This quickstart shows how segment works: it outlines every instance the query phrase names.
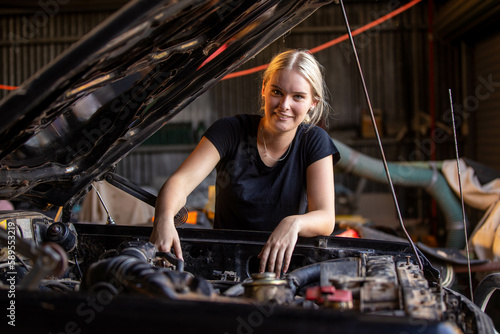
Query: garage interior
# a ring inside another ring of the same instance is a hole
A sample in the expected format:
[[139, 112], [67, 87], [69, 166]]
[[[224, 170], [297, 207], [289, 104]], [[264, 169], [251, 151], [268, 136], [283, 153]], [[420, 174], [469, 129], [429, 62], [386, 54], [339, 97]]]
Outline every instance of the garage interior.
[[[440, 166], [443, 161], [455, 162], [456, 156], [449, 93], [453, 95], [458, 152], [475, 170], [481, 185], [493, 181], [500, 175], [500, 137], [497, 132], [500, 125], [500, 27], [498, 23], [500, 3], [494, 0], [451, 0], [387, 1], [349, 0], [344, 2], [353, 32], [389, 15], [386, 20], [363, 31], [354, 37], [385, 153], [388, 162], [409, 163], [415, 166]], [[315, 50], [314, 54], [325, 69], [325, 77], [331, 95], [332, 116], [322, 124], [332, 137], [354, 151], [379, 161], [380, 155], [351, 46], [345, 38], [346, 30], [339, 5], [332, 3], [322, 7], [302, 23], [277, 40], [237, 70], [251, 70], [266, 63], [273, 55], [285, 49], [296, 48]], [[0, 6], [0, 88], [0, 100], [112, 14], [127, 2], [118, 0], [22, 1], [4, 0]], [[119, 162], [115, 172], [155, 194], [193, 149], [207, 127], [219, 118], [242, 113], [256, 113], [259, 109], [260, 71], [223, 80], [191, 104], [161, 129]], [[374, 181], [370, 176], [357, 175], [348, 167], [335, 169], [337, 227], [363, 224], [392, 235], [400, 235], [399, 223], [388, 184]], [[447, 222], [446, 214], [423, 184], [419, 187], [395, 186], [404, 222], [413, 239], [431, 247], [464, 248], [464, 239], [450, 240], [450, 230], [457, 229]], [[188, 209], [198, 214], [194, 221], [206, 225], [210, 211], [210, 187], [216, 178], [212, 174], [188, 200]], [[153, 210], [139, 205], [142, 214], [132, 217], [116, 211], [114, 218], [118, 223], [143, 225], [151, 222]], [[469, 236], [490, 206], [480, 208], [465, 205]], [[94, 194], [86, 221], [106, 223], [106, 215]], [[121, 196], [109, 193], [109, 199]], [[498, 253], [489, 260], [498, 261]], [[24, 203], [13, 203], [21, 209]], [[393, 13], [404, 6], [402, 13]], [[497, 199], [500, 190], [494, 189]]]

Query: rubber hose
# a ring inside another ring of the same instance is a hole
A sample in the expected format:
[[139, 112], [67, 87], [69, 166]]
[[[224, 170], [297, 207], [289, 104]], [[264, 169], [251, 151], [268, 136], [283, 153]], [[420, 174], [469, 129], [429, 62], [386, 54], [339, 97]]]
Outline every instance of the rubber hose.
[[[294, 296], [298, 288], [302, 287], [315, 282], [319, 282], [320, 278], [321, 268], [321, 262], [309, 265], [297, 269], [287, 274], [286, 278], [292, 282], [293, 282], [292, 288]], [[323, 262], [328, 262], [327, 260]]]
[[496, 290], [500, 289], [500, 273], [494, 273], [485, 277], [477, 286], [474, 292], [474, 303], [484, 312], [490, 299], [492, 295]]
[[[430, 162], [425, 163], [419, 162], [403, 162], [401, 163], [388, 163], [388, 168], [394, 185], [416, 187], [423, 187], [436, 201], [444, 215], [447, 225], [447, 236], [446, 247], [460, 249], [465, 248], [465, 241], [463, 225], [463, 219], [461, 206], [457, 198], [440, 172], [433, 168]], [[388, 183], [387, 178], [382, 160], [372, 158], [350, 148], [338, 140], [332, 139], [340, 154], [341, 158], [336, 167], [361, 177], [374, 181], [382, 183]]]

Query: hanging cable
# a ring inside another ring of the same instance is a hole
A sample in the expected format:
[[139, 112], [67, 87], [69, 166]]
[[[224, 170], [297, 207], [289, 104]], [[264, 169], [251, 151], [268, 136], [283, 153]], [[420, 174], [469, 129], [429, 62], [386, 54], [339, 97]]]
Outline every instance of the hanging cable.
[[18, 87], [17, 86], [1, 85], [0, 86], [0, 90], [7, 90], [9, 91], [18, 89]]
[[378, 131], [375, 117], [371, 102], [362, 70], [356, 48], [344, 6], [343, 0], [339, 0], [346, 27], [353, 50], [353, 52], [356, 62], [366, 101], [369, 109], [373, 127], [378, 143], [384, 167], [389, 185], [391, 190], [394, 203], [398, 216], [401, 227], [408, 241], [412, 248], [418, 263], [420, 270], [423, 270], [423, 265], [417, 251], [416, 247], [408, 233], [404, 225], [396, 194], [395, 193], [394, 186], [390, 174], [387, 162], [381, 140], [380, 135]]
[[454, 114], [453, 102], [451, 89], [449, 89], [449, 95], [451, 111], [453, 128], [455, 149], [457, 166], [458, 179], [458, 183], [460, 195], [462, 210], [463, 223], [465, 236], [465, 242], [467, 262], [468, 271], [468, 275], [471, 301], [474, 302], [473, 297], [473, 291], [471, 274], [470, 257], [468, 240], [467, 229], [464, 200], [461, 181], [460, 163], [459, 158], [457, 137], [456, 130]]

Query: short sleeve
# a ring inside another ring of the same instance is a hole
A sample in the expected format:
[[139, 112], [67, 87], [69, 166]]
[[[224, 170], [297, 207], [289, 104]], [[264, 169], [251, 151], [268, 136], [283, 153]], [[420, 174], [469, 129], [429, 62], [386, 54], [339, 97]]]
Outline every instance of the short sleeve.
[[330, 155], [332, 155], [334, 166], [340, 159], [340, 154], [337, 148], [328, 134], [325, 130], [317, 126], [313, 126], [313, 127], [305, 131], [304, 136], [304, 143], [306, 147], [306, 155], [305, 153], [306, 165], [308, 166], [317, 161]]
[[217, 149], [221, 158], [226, 157], [229, 153], [234, 151], [235, 147], [235, 143], [238, 143], [238, 138], [240, 134], [241, 128], [240, 120], [235, 117], [226, 117], [218, 120], [213, 123], [206, 131], [203, 136], [207, 138]]

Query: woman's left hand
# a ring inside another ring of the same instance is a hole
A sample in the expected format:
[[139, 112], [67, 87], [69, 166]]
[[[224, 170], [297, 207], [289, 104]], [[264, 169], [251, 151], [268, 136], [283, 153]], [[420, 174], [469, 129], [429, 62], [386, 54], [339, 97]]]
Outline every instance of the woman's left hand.
[[280, 277], [281, 270], [283, 269], [283, 273], [286, 273], [288, 269], [293, 251], [297, 241], [299, 232], [300, 219], [296, 216], [291, 216], [283, 219], [272, 233], [258, 256], [261, 260], [259, 269], [262, 274], [266, 269], [266, 263], [267, 265], [267, 271], [276, 273], [277, 277]]

